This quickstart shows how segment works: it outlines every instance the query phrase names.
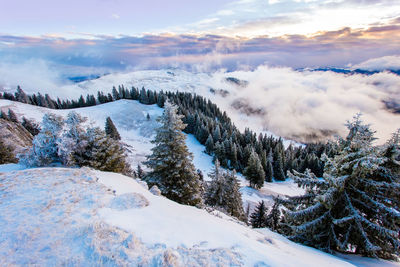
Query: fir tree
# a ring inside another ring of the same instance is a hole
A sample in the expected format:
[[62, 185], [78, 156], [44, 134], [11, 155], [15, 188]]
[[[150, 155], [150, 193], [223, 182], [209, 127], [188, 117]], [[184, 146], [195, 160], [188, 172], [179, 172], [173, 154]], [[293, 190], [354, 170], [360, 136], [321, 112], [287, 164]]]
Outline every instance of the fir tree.
[[279, 232], [280, 221], [281, 213], [279, 208], [280, 206], [279, 200], [277, 199], [276, 198], [273, 206], [269, 214], [266, 215], [265, 225], [271, 230], [277, 232]]
[[246, 221], [247, 218], [244, 213], [243, 204], [241, 194], [239, 190], [240, 190], [240, 185], [238, 179], [237, 179], [235, 170], [226, 173], [226, 180], [227, 188], [230, 193], [228, 196], [228, 199], [226, 209], [228, 213], [229, 214], [239, 219], [239, 220]]
[[214, 142], [211, 134], [210, 133], [206, 141], [205, 146], [205, 151], [207, 154], [211, 154], [214, 149]]
[[162, 194], [171, 199], [180, 203], [190, 205], [199, 205], [202, 203], [201, 194], [201, 184], [192, 161], [193, 157], [186, 147], [185, 141], [186, 137], [182, 131], [186, 126], [182, 121], [182, 115], [178, 115], [177, 107], [168, 101], [164, 105], [165, 109], [163, 115], [157, 120], [163, 124], [156, 131], [156, 137], [152, 142], [156, 145], [152, 150], [152, 154], [148, 156], [148, 160], [145, 164], [152, 170], [146, 175], [146, 179], [150, 186], [155, 185], [161, 190]]
[[265, 223], [266, 221], [266, 215], [267, 209], [265, 205], [264, 201], [260, 201], [253, 212], [250, 216], [250, 222], [253, 228], [263, 228], [267, 225]]
[[112, 138], [116, 140], [121, 140], [120, 134], [119, 133], [113, 122], [110, 117], [107, 117], [106, 120], [105, 126], [105, 130], [106, 134], [110, 136]]
[[284, 181], [285, 179], [284, 169], [282, 156], [279, 149], [276, 149], [274, 154], [273, 171], [275, 180], [280, 181]]
[[99, 128], [91, 128], [87, 130], [86, 137], [88, 143], [86, 150], [86, 159], [82, 163], [83, 166], [89, 166], [102, 171], [106, 171], [122, 173], [127, 175], [131, 175], [131, 171], [129, 165], [126, 161], [126, 157], [125, 152], [122, 146], [119, 141], [109, 137], [106, 133]]
[[262, 187], [264, 182], [265, 176], [265, 174], [258, 156], [254, 151], [250, 155], [247, 166], [244, 171], [243, 173], [248, 181], [249, 181], [251, 187], [256, 188], [258, 189]]
[[291, 210], [286, 217], [288, 223], [293, 229], [292, 239], [326, 251], [354, 252], [361, 255], [388, 258], [394, 258], [399, 255], [400, 249], [399, 233], [400, 229], [400, 209], [399, 196], [400, 188], [399, 177], [386, 166], [389, 160], [382, 154], [378, 148], [373, 146], [374, 132], [370, 130], [369, 125], [363, 125], [359, 115], [353, 121], [347, 124], [349, 131], [347, 138], [339, 140], [339, 153], [333, 158], [325, 157], [325, 167], [323, 180], [319, 179], [309, 171], [304, 174], [294, 173], [291, 177], [301, 186], [306, 188], [306, 194], [300, 197], [291, 198], [287, 205]]
[[268, 182], [272, 182], [272, 178], [274, 177], [273, 164], [273, 160], [272, 151], [270, 151], [266, 160], [266, 181]]

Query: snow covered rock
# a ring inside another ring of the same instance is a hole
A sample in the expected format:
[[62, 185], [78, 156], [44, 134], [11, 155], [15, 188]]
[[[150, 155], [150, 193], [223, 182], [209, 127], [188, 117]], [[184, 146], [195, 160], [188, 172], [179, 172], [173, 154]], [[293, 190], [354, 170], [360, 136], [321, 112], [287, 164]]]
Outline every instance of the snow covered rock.
[[115, 197], [111, 200], [109, 206], [111, 209], [120, 210], [125, 210], [135, 208], [141, 208], [149, 205], [149, 203], [147, 199], [142, 195], [137, 193], [127, 193]]
[[149, 191], [154, 195], [159, 196], [161, 195], [161, 192], [159, 188], [155, 185], [153, 185]]

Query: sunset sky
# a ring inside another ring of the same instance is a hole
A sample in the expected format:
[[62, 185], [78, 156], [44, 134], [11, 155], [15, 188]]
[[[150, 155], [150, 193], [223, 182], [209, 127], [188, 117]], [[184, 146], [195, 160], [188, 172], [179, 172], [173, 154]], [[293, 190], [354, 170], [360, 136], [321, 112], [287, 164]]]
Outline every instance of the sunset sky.
[[43, 0], [15, 0], [3, 2], [0, 11], [0, 61], [13, 63], [25, 61], [40, 60], [67, 69], [72, 66], [81, 68], [83, 72], [121, 70], [132, 68], [153, 68], [169, 66], [192, 68], [194, 64], [202, 64], [203, 69], [223, 67], [229, 69], [250, 68], [263, 64], [275, 66], [287, 66], [295, 68], [332, 66], [339, 67], [357, 66], [368, 60], [370, 67], [377, 63], [385, 65], [398, 64], [400, 52], [400, 0], [259, 0], [219, 1], [157, 0], [140, 1], [134, 0], [75, 0], [65, 1]]

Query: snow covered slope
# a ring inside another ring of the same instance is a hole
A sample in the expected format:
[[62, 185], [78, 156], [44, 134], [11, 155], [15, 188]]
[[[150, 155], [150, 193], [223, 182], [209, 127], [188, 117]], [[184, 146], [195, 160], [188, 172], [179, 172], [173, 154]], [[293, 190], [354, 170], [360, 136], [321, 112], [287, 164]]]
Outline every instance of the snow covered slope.
[[[107, 116], [111, 117], [120, 133], [123, 142], [129, 145], [129, 161], [134, 168], [144, 160], [146, 155], [150, 154], [152, 146], [151, 141], [153, 137], [154, 129], [159, 126], [155, 119], [161, 115], [163, 110], [155, 105], [143, 105], [136, 101], [128, 100], [121, 100], [91, 107], [80, 108], [68, 110], [54, 110], [6, 100], [0, 100], [0, 109], [6, 110], [10, 107], [20, 118], [23, 116], [34, 120], [40, 122], [44, 114], [48, 112], [64, 116], [73, 110], [89, 119], [89, 123], [103, 128]], [[283, 195], [296, 195], [300, 194], [304, 191], [299, 188], [290, 180], [285, 182], [269, 183], [265, 183], [264, 187], [259, 191], [248, 187], [248, 183], [241, 174], [237, 174], [242, 186], [241, 192], [243, 197], [244, 207], [249, 203], [252, 209], [259, 201], [264, 200], [268, 203], [272, 203], [272, 196]], [[204, 153], [204, 146], [199, 143], [193, 135], [187, 135], [186, 142], [190, 152], [194, 154], [194, 163], [197, 169], [200, 169], [204, 175], [205, 180], [208, 180], [208, 174], [213, 167], [212, 157]], [[151, 116], [149, 121], [146, 117], [147, 113]]]
[[217, 217], [197, 208], [181, 205], [160, 196], [153, 195], [137, 181], [122, 175], [85, 169], [48, 168], [28, 169], [1, 173], [11, 166], [0, 167], [0, 210], [0, 265], [78, 266], [91, 266], [95, 265], [112, 266], [249, 266], [352, 266], [342, 260], [314, 249], [295, 244], [278, 235], [266, 230], [256, 231], [223, 216]]

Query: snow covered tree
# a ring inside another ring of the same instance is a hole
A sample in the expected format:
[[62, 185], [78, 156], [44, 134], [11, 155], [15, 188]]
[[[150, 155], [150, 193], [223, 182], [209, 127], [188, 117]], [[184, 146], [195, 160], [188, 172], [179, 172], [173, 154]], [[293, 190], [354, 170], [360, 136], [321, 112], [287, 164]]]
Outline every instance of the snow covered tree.
[[257, 154], [253, 151], [252, 151], [249, 158], [247, 167], [245, 169], [243, 173], [248, 181], [249, 181], [251, 187], [256, 188], [258, 189], [262, 187], [264, 182], [265, 177], [265, 173], [262, 166], [259, 158]]
[[73, 111], [67, 114], [67, 118], [65, 122], [66, 127], [57, 142], [58, 150], [58, 154], [63, 164], [68, 166], [77, 165], [81, 165], [85, 154], [87, 149], [87, 141], [85, 129], [83, 128], [82, 123], [86, 121], [86, 118], [84, 118], [77, 113]]
[[271, 150], [268, 155], [266, 161], [266, 172], [265, 170], [266, 176], [266, 181], [268, 182], [272, 182], [272, 178], [274, 177], [273, 164], [273, 159], [272, 150]]
[[222, 168], [220, 166], [219, 160], [217, 159], [216, 158], [214, 166], [210, 173], [208, 175], [210, 179], [211, 177], [211, 181], [207, 187], [207, 190], [205, 196], [205, 203], [210, 206], [215, 207], [225, 207], [227, 196], [226, 194], [229, 194], [229, 192], [226, 192], [226, 183]]
[[273, 231], [279, 231], [280, 221], [281, 214], [280, 209], [279, 210], [280, 204], [279, 199], [275, 198], [274, 203], [269, 214], [266, 214], [266, 218], [265, 223], [266, 227]]
[[58, 154], [58, 144], [61, 132], [63, 128], [64, 122], [61, 117], [57, 116], [53, 114], [45, 114], [43, 117], [39, 134], [34, 137], [33, 142], [33, 146], [27, 153], [19, 155], [21, 163], [30, 166], [46, 166], [52, 163], [61, 161]]
[[264, 201], [260, 201], [253, 212], [250, 216], [250, 222], [253, 228], [264, 228], [266, 225], [266, 213], [268, 209], [267, 208], [265, 205]]
[[239, 219], [239, 220], [246, 221], [246, 217], [244, 213], [243, 204], [241, 194], [239, 190], [240, 190], [240, 185], [238, 179], [237, 179], [235, 170], [226, 173], [226, 182], [228, 193], [229, 191], [227, 202], [226, 209], [228, 213], [229, 214]]
[[400, 242], [399, 238], [400, 224], [400, 203], [399, 199], [400, 189], [399, 176], [387, 166], [390, 159], [380, 152], [380, 149], [372, 145], [374, 134], [369, 125], [364, 125], [358, 114], [352, 122], [346, 123], [349, 130], [348, 138], [339, 140], [339, 153], [333, 158], [324, 157], [325, 165], [323, 180], [319, 179], [308, 170], [304, 175], [296, 172], [290, 175], [298, 184], [307, 190], [303, 196], [290, 198], [286, 205], [291, 210], [286, 215], [287, 222], [293, 230], [291, 239], [326, 251], [354, 252], [361, 255], [386, 258], [394, 258], [400, 254]]
[[112, 138], [116, 140], [121, 140], [120, 134], [119, 133], [113, 122], [110, 117], [107, 117], [106, 120], [105, 126], [105, 130], [106, 134], [110, 136]]
[[210, 133], [206, 141], [205, 146], [205, 151], [207, 154], [211, 154], [214, 149], [214, 142], [211, 134]]
[[147, 160], [145, 163], [151, 170], [146, 176], [146, 180], [150, 186], [155, 185], [161, 190], [162, 194], [170, 199], [183, 204], [192, 205], [199, 205], [202, 203], [201, 194], [201, 183], [192, 162], [193, 157], [186, 146], [185, 141], [186, 137], [182, 131], [186, 126], [182, 121], [183, 116], [178, 114], [177, 107], [168, 101], [165, 102], [163, 115], [157, 120], [163, 124], [156, 130], [156, 137], [152, 142], [156, 145], [152, 149], [152, 154], [148, 156]]
[[285, 178], [283, 162], [282, 156], [279, 149], [276, 149], [274, 153], [273, 169], [274, 175], [275, 180], [282, 181], [284, 181], [286, 177]]
[[46, 166], [52, 163], [61, 162], [58, 153], [58, 143], [60, 138], [60, 134], [63, 128], [64, 124], [62, 117], [49, 113], [44, 115], [42, 121], [39, 134], [34, 137], [33, 142], [33, 146], [31, 150], [21, 158], [22, 162], [30, 166]]
[[130, 175], [131, 171], [129, 165], [126, 161], [126, 157], [125, 152], [121, 144], [116, 140], [111, 138], [103, 131], [99, 127], [87, 129], [87, 134], [86, 159], [82, 161], [82, 166], [89, 166], [99, 170], [104, 171], [116, 172]]
[[6, 145], [3, 139], [0, 136], [0, 164], [13, 163], [17, 162], [17, 158], [16, 160], [14, 153], [14, 149], [9, 145]]

